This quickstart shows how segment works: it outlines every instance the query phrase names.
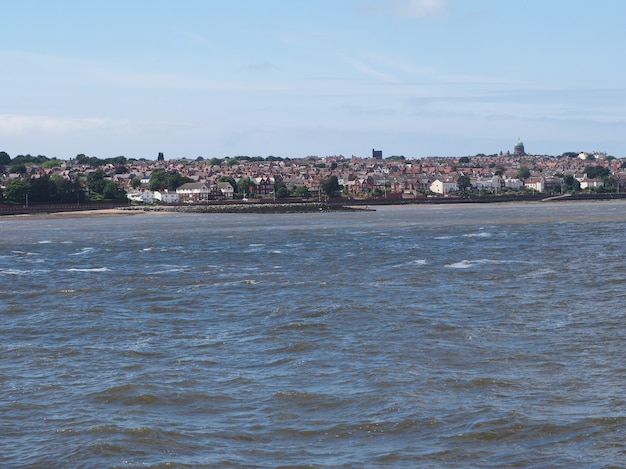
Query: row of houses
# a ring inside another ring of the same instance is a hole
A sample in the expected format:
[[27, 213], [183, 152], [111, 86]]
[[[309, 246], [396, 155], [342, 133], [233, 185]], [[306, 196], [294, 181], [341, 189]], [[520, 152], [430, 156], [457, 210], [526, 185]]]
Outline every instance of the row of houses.
[[193, 182], [184, 184], [178, 188], [173, 193], [167, 190], [159, 191], [153, 191], [146, 189], [133, 189], [127, 192], [128, 199], [135, 202], [146, 203], [154, 203], [158, 202], [165, 203], [195, 203], [204, 201], [220, 199], [227, 200], [234, 198], [234, 187], [228, 182], [218, 182], [213, 184], [205, 182]]
[[[133, 189], [128, 191], [129, 200], [141, 203], [194, 203], [212, 200], [229, 200], [234, 198], [234, 187], [228, 182], [191, 182], [181, 186], [174, 192], [164, 191], [153, 191], [146, 189]], [[541, 192], [553, 189], [562, 183], [562, 179], [551, 177], [533, 177], [523, 180], [516, 178], [495, 176], [488, 178], [470, 178], [472, 187], [479, 190], [493, 191], [526, 189]], [[443, 195], [460, 190], [457, 181], [451, 178], [438, 178], [433, 181], [426, 179], [422, 181], [418, 179], [413, 182], [401, 184], [396, 179], [389, 185], [392, 192], [408, 194], [418, 190], [429, 190], [434, 193]], [[340, 180], [339, 183], [345, 186], [349, 195], [354, 195], [362, 191], [374, 188], [385, 189], [387, 185], [384, 179], [377, 180], [365, 179], [361, 180], [356, 179], [346, 181]], [[263, 196], [272, 194], [274, 190], [274, 183], [273, 178], [263, 178], [260, 184], [255, 185], [256, 193]], [[599, 179], [591, 179], [585, 175], [574, 178], [580, 182], [581, 189], [597, 188], [603, 186], [603, 181]]]
[[[506, 190], [510, 189], [515, 190], [526, 189], [538, 192], [542, 192], [551, 190], [563, 183], [562, 178], [550, 177], [533, 177], [523, 180], [516, 178], [509, 178], [497, 176], [489, 178], [470, 178], [472, 187], [479, 190], [493, 191]], [[437, 179], [429, 185], [429, 190], [438, 194], [446, 194], [460, 190], [456, 180], [443, 178]], [[588, 178], [586, 174], [575, 178], [580, 184], [581, 189], [589, 189], [603, 187], [605, 183], [600, 179]]]

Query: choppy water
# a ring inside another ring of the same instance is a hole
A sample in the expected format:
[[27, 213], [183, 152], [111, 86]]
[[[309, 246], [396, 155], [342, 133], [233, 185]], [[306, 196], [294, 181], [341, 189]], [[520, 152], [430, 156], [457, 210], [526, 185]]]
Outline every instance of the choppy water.
[[0, 219], [0, 426], [0, 467], [251, 467], [477, 467], [592, 468], [623, 467], [626, 460], [626, 307], [626, 204], [619, 203], [550, 204], [381, 208], [375, 212], [280, 215], [239, 215], [159, 214], [100, 218]]

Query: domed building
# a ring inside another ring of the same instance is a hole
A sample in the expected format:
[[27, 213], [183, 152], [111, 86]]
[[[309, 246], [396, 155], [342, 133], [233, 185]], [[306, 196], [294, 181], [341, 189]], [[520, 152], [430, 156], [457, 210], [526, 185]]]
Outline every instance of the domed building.
[[518, 138], [518, 140], [514, 147], [513, 154], [516, 155], [526, 155], [523, 142]]

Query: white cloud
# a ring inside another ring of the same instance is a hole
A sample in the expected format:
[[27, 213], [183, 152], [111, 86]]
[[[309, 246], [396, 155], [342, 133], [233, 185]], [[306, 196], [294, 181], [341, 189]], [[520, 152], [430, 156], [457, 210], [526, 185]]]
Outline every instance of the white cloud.
[[14, 135], [16, 134], [35, 133], [51, 135], [68, 134], [75, 132], [102, 129], [118, 131], [123, 130], [128, 127], [128, 122], [118, 122], [106, 119], [90, 117], [84, 118], [63, 118], [47, 116], [31, 115], [0, 114], [0, 134]]
[[393, 12], [402, 16], [419, 18], [424, 17], [441, 16], [446, 12], [447, 4], [447, 0], [386, 0]]

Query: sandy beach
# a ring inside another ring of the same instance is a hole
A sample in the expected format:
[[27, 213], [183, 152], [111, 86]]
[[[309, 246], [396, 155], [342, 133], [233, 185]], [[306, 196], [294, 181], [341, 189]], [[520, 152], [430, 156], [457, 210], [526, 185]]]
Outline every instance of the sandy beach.
[[39, 212], [20, 214], [9, 214], [0, 216], [0, 220], [32, 218], [36, 219], [47, 218], [88, 218], [114, 216], [129, 215], [136, 215], [146, 213], [142, 211], [136, 210], [112, 209], [100, 209], [96, 210], [83, 210], [71, 211], [49, 212]]

